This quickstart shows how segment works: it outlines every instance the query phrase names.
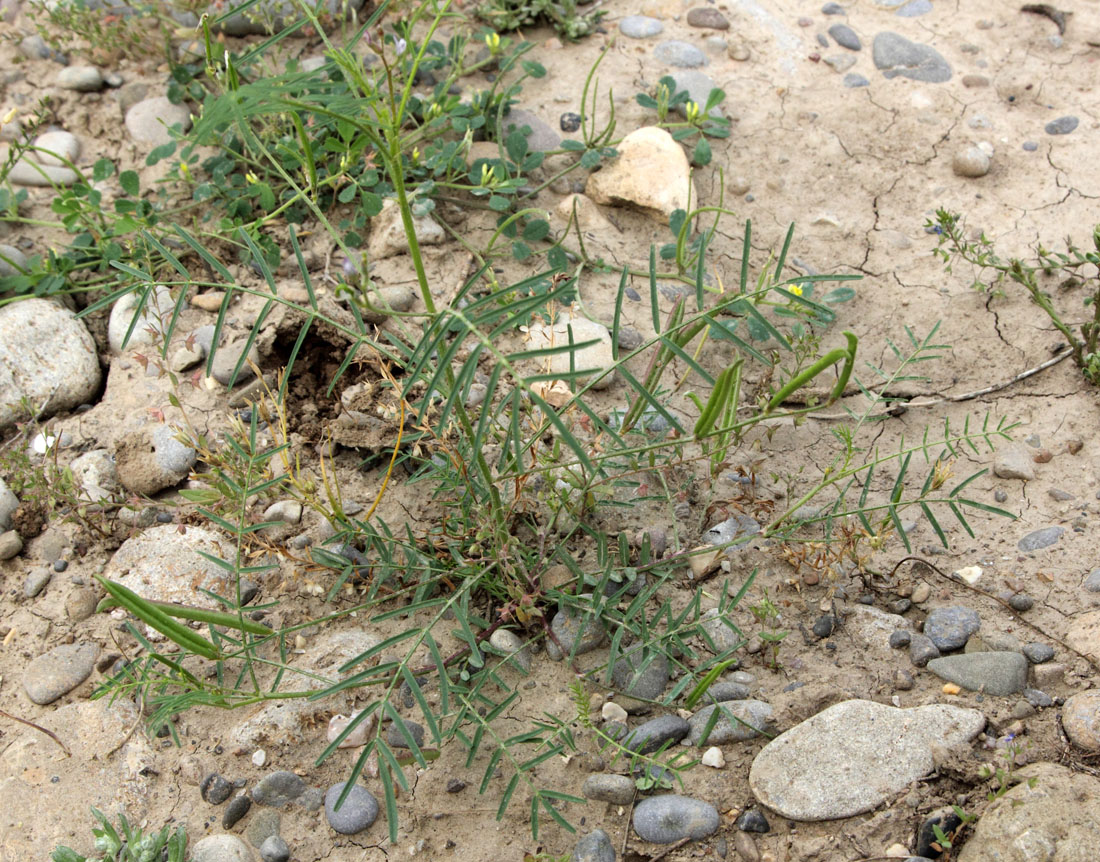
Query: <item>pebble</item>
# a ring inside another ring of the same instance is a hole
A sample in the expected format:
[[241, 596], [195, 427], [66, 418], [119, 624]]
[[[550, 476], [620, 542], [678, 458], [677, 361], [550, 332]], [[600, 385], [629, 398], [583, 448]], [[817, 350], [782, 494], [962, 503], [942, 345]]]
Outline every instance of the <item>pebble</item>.
[[824, 5], [821, 10], [821, 13], [827, 16], [847, 15], [843, 6], [835, 2], [829, 2]]
[[997, 696], [1008, 696], [1024, 690], [1027, 681], [1028, 661], [1021, 653], [998, 651], [994, 652], [978, 652], [947, 656], [931, 660], [927, 665], [928, 669], [944, 680], [955, 683], [971, 691], [978, 691]]
[[230, 829], [246, 815], [250, 809], [252, 804], [252, 800], [248, 794], [241, 794], [233, 798], [223, 813], [222, 822], [223, 828]]
[[1058, 118], [1046, 124], [1044, 128], [1047, 134], [1052, 135], [1066, 135], [1071, 133], [1078, 127], [1079, 119], [1075, 116], [1071, 115], [1067, 115]]
[[862, 47], [862, 43], [858, 36], [852, 28], [846, 24], [838, 23], [829, 27], [828, 32], [837, 43], [839, 45], [852, 51], [860, 51]]
[[730, 43], [727, 50], [728, 56], [735, 61], [742, 62], [747, 61], [750, 57], [750, 52], [747, 46], [742, 43]]
[[981, 621], [977, 612], [969, 608], [958, 606], [936, 608], [929, 613], [924, 625], [923, 632], [941, 652], [948, 652], [962, 648], [969, 637], [980, 629]]
[[908, 709], [898, 709], [866, 700], [850, 700], [831, 706], [769, 742], [752, 762], [748, 783], [757, 800], [784, 818], [805, 821], [841, 819], [870, 811], [934, 769], [932, 745], [951, 747], [974, 739], [987, 724], [981, 711], [945, 704], [934, 704]]
[[911, 601], [915, 604], [921, 604], [929, 599], [931, 592], [931, 586], [926, 582], [922, 581], [915, 586], [910, 596]]
[[659, 20], [651, 17], [639, 15], [630, 15], [622, 19], [619, 24], [619, 29], [622, 34], [630, 38], [641, 39], [649, 38], [658, 35], [664, 31], [663, 23]]
[[[402, 719], [395, 719], [386, 730], [386, 741], [392, 748], [410, 748], [406, 735], [410, 736], [418, 748], [423, 746], [425, 730], [421, 725], [413, 721]], [[402, 733], [401, 728], [397, 725], [400, 720], [406, 732]]]
[[[557, 612], [551, 623], [551, 629], [567, 654], [580, 655], [598, 648], [603, 642], [607, 632], [597, 615], [590, 615], [586, 621], [585, 614], [570, 605]], [[557, 645], [548, 640], [547, 651], [551, 658], [557, 661], [563, 660]]]
[[[598, 204], [631, 204], [640, 208], [648, 215], [666, 225], [672, 213], [687, 206], [689, 195], [691, 200], [697, 200], [691, 177], [690, 165], [682, 147], [666, 130], [652, 126], [638, 129], [630, 133], [617, 145], [618, 157], [587, 179], [585, 194]], [[661, 176], [666, 180], [659, 184], [648, 182], [646, 177]]]
[[271, 835], [261, 845], [259, 849], [263, 862], [288, 862], [290, 855], [290, 849], [284, 840], [278, 835]]
[[0, 243], [0, 277], [9, 277], [14, 275], [18, 272], [26, 270], [28, 261], [26, 257], [21, 251], [10, 245]]
[[869, 86], [871, 82], [866, 77], [858, 73], [848, 73], [843, 80], [843, 85], [847, 88], [857, 88]]
[[245, 830], [245, 835], [251, 845], [258, 849], [269, 836], [279, 834], [281, 823], [281, 816], [278, 811], [270, 808], [266, 808], [257, 812], [251, 817]]
[[176, 439], [176, 430], [166, 425], [147, 426], [122, 436], [116, 442], [113, 454], [118, 477], [123, 487], [135, 494], [152, 495], [178, 484], [187, 477], [197, 458], [197, 451]]
[[466, 782], [455, 778], [449, 778], [445, 789], [447, 793], [453, 794], [458, 793], [465, 789], [467, 786]]
[[24, 688], [32, 702], [39, 705], [47, 705], [79, 686], [92, 672], [100, 648], [91, 642], [60, 645], [37, 657], [26, 666], [23, 678]]
[[[692, 745], [701, 746], [705, 744], [723, 744], [751, 739], [760, 733], [771, 731], [773, 710], [770, 704], [756, 700], [729, 701], [710, 705], [697, 711], [688, 721], [690, 728], [689, 739]], [[716, 710], [721, 713], [706, 739], [702, 737], [712, 715]]]
[[505, 136], [514, 130], [530, 129], [530, 133], [526, 137], [529, 152], [544, 152], [557, 149], [561, 141], [560, 135], [547, 123], [540, 117], [530, 111], [519, 108], [512, 108], [502, 121]]
[[105, 81], [98, 68], [88, 65], [79, 66], [70, 66], [63, 69], [57, 75], [56, 83], [60, 88], [82, 92], [95, 92], [103, 88]]
[[232, 559], [233, 547], [219, 534], [206, 528], [191, 526], [182, 535], [174, 524], [153, 526], [126, 540], [113, 556], [104, 573], [106, 577], [119, 582], [149, 599], [196, 605], [206, 608], [221, 607], [198, 590], [207, 589], [224, 594], [225, 570], [198, 555], [197, 550], [225, 559]]
[[158, 285], [148, 296], [143, 305], [140, 291], [130, 292], [119, 298], [113, 306], [108, 321], [108, 341], [112, 351], [119, 353], [137, 346], [152, 343], [156, 337], [151, 330], [164, 334], [175, 308], [175, 302], [169, 289]]
[[[255, 377], [254, 366], [259, 364], [260, 356], [258, 347], [254, 341], [250, 344], [246, 338], [232, 340], [217, 348], [211, 366], [211, 376], [219, 383], [228, 387], [244, 383]], [[237, 368], [243, 354], [246, 361]]]
[[813, 634], [819, 639], [828, 637], [832, 634], [836, 625], [836, 619], [830, 614], [823, 614], [817, 618], [813, 624], [812, 629]]
[[1058, 542], [1064, 532], [1064, 528], [1060, 526], [1052, 526], [1027, 533], [1018, 543], [1019, 550], [1029, 552], [1042, 549], [1053, 545]]
[[725, 768], [726, 762], [721, 747], [713, 746], [706, 750], [700, 759], [702, 765], [717, 769]]
[[44, 39], [39, 35], [35, 34], [22, 39], [19, 44], [19, 51], [27, 58], [33, 60], [49, 58], [51, 52]]
[[570, 862], [616, 862], [616, 852], [609, 836], [603, 829], [598, 829], [580, 838], [574, 847]]
[[1047, 644], [1043, 643], [1034, 642], [1026, 644], [1023, 648], [1023, 654], [1031, 664], [1042, 664], [1050, 661], [1054, 658], [1055, 652], [1054, 648]]
[[303, 779], [294, 773], [287, 771], [276, 771], [263, 777], [251, 791], [252, 800], [257, 804], [277, 808], [282, 808], [294, 801], [306, 791], [306, 785]]
[[46, 299], [30, 298], [0, 307], [0, 399], [0, 430], [12, 424], [20, 417], [19, 404], [24, 397], [43, 410], [40, 420], [63, 410], [68, 410], [84, 403], [98, 391], [101, 378], [96, 346], [83, 321], [76, 319], [72, 311]]
[[595, 773], [587, 776], [582, 789], [582, 793], [586, 798], [617, 805], [629, 805], [634, 798], [636, 787], [634, 780], [628, 776], [608, 773]]
[[186, 133], [191, 127], [190, 111], [184, 106], [173, 104], [167, 97], [159, 96], [140, 101], [130, 107], [125, 116], [125, 126], [132, 140], [138, 143], [156, 147], [173, 141], [168, 127], [179, 125], [182, 132]]
[[1010, 607], [1019, 612], [1025, 612], [1031, 609], [1034, 605], [1034, 599], [1029, 595], [1022, 593], [1015, 593], [1008, 600]]
[[41, 567], [33, 569], [28, 573], [24, 583], [23, 589], [25, 597], [29, 599], [38, 596], [49, 583], [53, 574], [50, 569]]
[[990, 81], [988, 77], [976, 74], [967, 74], [961, 79], [964, 87], [969, 88], [981, 88], [990, 86]]
[[1054, 702], [1052, 698], [1044, 692], [1040, 690], [1031, 688], [1025, 688], [1023, 692], [1025, 698], [1028, 704], [1036, 708], [1046, 708], [1052, 706]]
[[1091, 690], [1072, 695], [1065, 702], [1062, 713], [1062, 726], [1071, 742], [1080, 749], [1088, 751], [1100, 751], [1100, 690]]
[[1083, 586], [1086, 591], [1094, 593], [1100, 593], [1100, 568], [1091, 571], [1084, 581]]
[[12, 559], [18, 555], [23, 549], [23, 543], [20, 534], [14, 530], [8, 530], [0, 534], [0, 561]]
[[215, 772], [207, 775], [200, 784], [200, 793], [204, 801], [214, 805], [219, 805], [226, 801], [233, 793], [233, 785], [219, 774]]
[[683, 796], [669, 794], [646, 798], [635, 806], [633, 821], [635, 831], [643, 840], [659, 844], [672, 844], [684, 838], [696, 840], [707, 837], [717, 831], [719, 824], [718, 812], [710, 803]]
[[601, 707], [601, 716], [604, 721], [611, 721], [623, 723], [627, 722], [628, 718], [628, 713], [624, 708], [612, 701], [608, 701]]
[[218, 834], [205, 837], [197, 841], [191, 848], [190, 862], [253, 862], [253, 856], [247, 845], [237, 836], [226, 834]]
[[665, 65], [683, 68], [694, 68], [707, 65], [707, 58], [700, 49], [690, 43], [678, 40], [668, 40], [658, 43], [654, 50], [654, 60]]
[[958, 176], [968, 178], [976, 178], [984, 176], [988, 173], [991, 167], [991, 158], [981, 147], [972, 146], [957, 151], [953, 157], [952, 166], [954, 173]]
[[889, 647], [896, 649], [906, 647], [910, 645], [912, 636], [912, 632], [904, 629], [900, 629], [891, 633], [888, 640]]
[[121, 488], [114, 460], [107, 449], [94, 449], [79, 456], [71, 462], [70, 467], [74, 477], [79, 483], [88, 497], [94, 502], [109, 498]]
[[525, 649], [523, 640], [514, 632], [504, 629], [497, 629], [490, 638], [490, 645], [504, 653], [511, 656], [510, 662], [521, 669], [526, 673], [531, 671], [532, 657], [530, 650]]
[[1017, 479], [1027, 481], [1035, 479], [1036, 475], [1034, 464], [1031, 454], [1018, 445], [1010, 445], [998, 451], [994, 459], [993, 471], [997, 477], [1005, 479]]
[[895, 14], [900, 17], [904, 17], [908, 18], [921, 16], [932, 11], [933, 7], [930, 0], [910, 0], [896, 10]]
[[999, 488], [994, 491], [994, 498], [995, 502], [999, 503], [1003, 503], [1007, 501], [1008, 497], [1007, 492]]
[[279, 521], [294, 524], [300, 523], [303, 512], [303, 505], [299, 502], [295, 500], [284, 500], [271, 504], [264, 512], [263, 517], [265, 521]]
[[336, 832], [343, 834], [356, 834], [370, 827], [376, 821], [379, 811], [379, 805], [374, 796], [362, 785], [357, 784], [352, 788], [340, 809], [335, 811], [336, 803], [345, 786], [343, 781], [332, 786], [326, 791], [324, 800], [325, 814], [329, 824]]
[[661, 652], [651, 655], [645, 653], [641, 647], [636, 647], [619, 657], [615, 663], [612, 674], [612, 682], [615, 688], [629, 697], [645, 700], [656, 700], [666, 688], [669, 678], [669, 663], [667, 655]]
[[648, 754], [658, 750], [667, 743], [676, 743], [688, 736], [692, 729], [688, 721], [677, 715], [665, 715], [650, 720], [637, 727], [628, 735], [623, 744], [627, 750], [641, 754]]
[[896, 690], [903, 691], [909, 691], [914, 687], [915, 681], [912, 675], [907, 670], [901, 669], [897, 669], [894, 674], [893, 683]]
[[730, 26], [728, 19], [716, 9], [709, 7], [696, 7], [689, 11], [686, 18], [688, 25], [692, 27], [719, 30], [727, 30]]
[[921, 824], [917, 831], [915, 852], [918, 857], [934, 858], [939, 856], [942, 852], [942, 848], [932, 846], [936, 839], [936, 827], [940, 827], [941, 833], [949, 835], [962, 823], [961, 817], [951, 808], [941, 808], [931, 813]]
[[714, 682], [701, 697], [706, 702], [715, 703], [749, 699], [750, 689], [749, 685], [733, 681]]
[[833, 55], [824, 58], [824, 62], [837, 73], [844, 73], [853, 66], [857, 62], [856, 58], [849, 54], [842, 55]]
[[[371, 308], [361, 311], [364, 320], [371, 323], [380, 323], [394, 313], [401, 313], [409, 311], [415, 303], [417, 295], [406, 285], [389, 285], [368, 291], [366, 299]], [[421, 232], [428, 233], [430, 229], [422, 226], [417, 229], [418, 238]], [[407, 245], [401, 249], [393, 253], [402, 253], [407, 250]]]
[[764, 833], [770, 832], [770, 825], [765, 816], [759, 809], [753, 808], [746, 808], [738, 817], [736, 823], [736, 828], [743, 832]]
[[582, 119], [581, 115], [574, 112], [564, 112], [559, 119], [559, 126], [562, 131], [568, 133], [572, 133], [579, 130], [582, 123]]
[[939, 83], [949, 81], [952, 75], [951, 67], [939, 53], [929, 46], [908, 40], [898, 34], [886, 31], [878, 34], [873, 41], [873, 60], [875, 65], [888, 79], [900, 76], [927, 83]]
[[[78, 622], [88, 619], [94, 614], [98, 603], [98, 597], [95, 590], [89, 587], [82, 587], [73, 591], [66, 600], [66, 613], [71, 621]], [[57, 570], [57, 562], [53, 567]], [[64, 563], [60, 559], [58, 563]]]

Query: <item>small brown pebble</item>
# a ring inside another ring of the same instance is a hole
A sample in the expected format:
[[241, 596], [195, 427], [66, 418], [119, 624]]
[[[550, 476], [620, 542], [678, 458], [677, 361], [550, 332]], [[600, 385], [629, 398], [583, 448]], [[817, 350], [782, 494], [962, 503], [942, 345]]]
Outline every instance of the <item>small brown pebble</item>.
[[971, 88], [988, 87], [990, 82], [988, 78], [982, 75], [972, 74], [968, 74], [961, 79], [964, 87]]
[[1070, 454], [1076, 454], [1080, 452], [1083, 447], [1083, 441], [1074, 437], [1073, 439], [1067, 440], [1066, 445], [1067, 452]]
[[1048, 449], [1040, 449], [1033, 455], [1033, 461], [1040, 464], [1047, 463], [1052, 459], [1053, 455]]
[[815, 63], [820, 62], [821, 58], [820, 54], [816, 52], [809, 54], [808, 59]]
[[820, 580], [820, 575], [816, 572], [810, 572], [803, 576], [804, 585], [811, 586], [818, 584]]

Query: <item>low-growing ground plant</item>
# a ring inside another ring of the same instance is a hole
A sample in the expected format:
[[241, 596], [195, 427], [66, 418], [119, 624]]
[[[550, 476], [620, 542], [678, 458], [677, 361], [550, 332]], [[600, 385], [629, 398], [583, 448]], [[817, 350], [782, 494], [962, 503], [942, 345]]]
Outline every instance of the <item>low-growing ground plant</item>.
[[[1072, 358], [1089, 382], [1100, 385], [1100, 225], [1094, 228], [1091, 236], [1093, 250], [1082, 249], [1067, 237], [1065, 251], [1053, 251], [1041, 244], [1036, 247], [1034, 259], [1029, 261], [1018, 258], [1002, 258], [997, 254], [993, 241], [983, 233], [975, 240], [968, 237], [962, 216], [941, 209], [927, 225], [938, 233], [939, 243], [936, 252], [943, 260], [948, 271], [956, 258], [971, 264], [978, 270], [973, 286], [998, 290], [1003, 283], [1012, 282], [1024, 288], [1030, 300], [1044, 312], [1068, 344]], [[1067, 309], [1063, 303], [1075, 301], [1082, 303], [1084, 320], [1078, 313]]]

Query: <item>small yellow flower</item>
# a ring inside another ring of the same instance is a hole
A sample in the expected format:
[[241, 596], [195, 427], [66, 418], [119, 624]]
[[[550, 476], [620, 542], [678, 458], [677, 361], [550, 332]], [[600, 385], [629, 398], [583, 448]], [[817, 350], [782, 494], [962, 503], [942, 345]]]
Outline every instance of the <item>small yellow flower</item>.
[[481, 187], [492, 188], [495, 184], [495, 174], [488, 164], [482, 164], [481, 176], [479, 184]]
[[688, 101], [685, 107], [686, 116], [688, 123], [695, 123], [699, 118], [701, 113], [701, 109], [697, 102], [693, 101]]
[[421, 154], [418, 147], [414, 147], [414, 148], [411, 154], [411, 160], [413, 164], [419, 163]]
[[259, 182], [257, 175], [253, 172], [250, 171], [246, 173], [246, 179], [247, 183], [251, 184], [255, 184]]
[[797, 296], [803, 296], [803, 289], [802, 285], [795, 284], [788, 287], [788, 291], [793, 294]]
[[484, 35], [484, 40], [486, 45], [490, 52], [490, 54], [495, 56], [500, 51], [501, 41], [500, 35], [495, 32]]
[[189, 167], [186, 162], [181, 161], [179, 164], [179, 171], [181, 175], [185, 180], [190, 182], [192, 178], [190, 172]]

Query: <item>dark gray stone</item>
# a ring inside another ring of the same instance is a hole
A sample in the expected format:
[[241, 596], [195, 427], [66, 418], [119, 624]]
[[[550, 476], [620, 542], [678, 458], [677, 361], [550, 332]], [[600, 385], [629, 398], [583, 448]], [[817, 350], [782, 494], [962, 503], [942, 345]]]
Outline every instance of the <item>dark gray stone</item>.
[[852, 28], [846, 24], [838, 23], [831, 26], [828, 31], [829, 35], [842, 47], [846, 48], [853, 51], [860, 51], [862, 47], [861, 41], [858, 36]]
[[870, 82], [866, 77], [858, 73], [847, 73], [843, 79], [843, 85], [847, 88], [859, 88], [869, 86]]
[[1072, 133], [1078, 126], [1080, 120], [1075, 116], [1071, 115], [1067, 115], [1058, 118], [1046, 124], [1045, 129], [1046, 133], [1050, 135], [1064, 135]]
[[717, 831], [719, 824], [718, 812], [713, 805], [693, 798], [670, 794], [647, 798], [636, 805], [633, 818], [634, 829], [643, 840], [659, 844], [672, 844], [684, 838], [697, 840], [708, 836]]
[[598, 829], [582, 837], [575, 845], [571, 858], [571, 862], [616, 862], [616, 853], [609, 836], [602, 829]]
[[630, 38], [641, 39], [653, 37], [663, 32], [663, 23], [659, 20], [651, 17], [639, 15], [631, 15], [622, 19], [619, 24], [620, 33]]
[[209, 773], [200, 784], [200, 794], [205, 801], [213, 805], [220, 805], [228, 799], [233, 791], [233, 785], [218, 773]]
[[815, 621], [812, 627], [813, 634], [819, 639], [828, 637], [832, 634], [836, 624], [835, 618], [830, 614], [825, 614], [818, 617]]
[[667, 743], [676, 743], [685, 738], [691, 730], [689, 722], [677, 715], [665, 715], [653, 719], [644, 723], [629, 733], [623, 744], [628, 750], [642, 754], [648, 754], [656, 751]]
[[765, 816], [759, 809], [753, 808], [748, 808], [741, 813], [738, 817], [736, 823], [737, 828], [743, 832], [766, 833], [770, 831], [770, 825]]
[[939, 53], [929, 46], [911, 41], [895, 33], [889, 32], [882, 32], [875, 37], [873, 44], [873, 60], [876, 67], [889, 79], [900, 75], [915, 80], [931, 83], [947, 82], [952, 76], [951, 67]]
[[386, 740], [391, 747], [398, 748], [410, 748], [408, 741], [396, 722], [400, 720], [408, 734], [419, 748], [423, 746], [425, 732], [423, 727], [415, 722], [403, 719], [395, 719], [387, 729]]
[[264, 841], [259, 849], [263, 862], [288, 862], [290, 855], [290, 851], [288, 846], [284, 840], [278, 835], [271, 835]]
[[640, 647], [636, 647], [617, 659], [613, 669], [612, 681], [615, 688], [628, 696], [645, 700], [654, 700], [660, 696], [667, 686], [669, 678], [669, 663], [667, 655], [663, 653], [649, 654]]
[[[570, 605], [557, 613], [551, 623], [551, 629], [567, 655], [572, 654], [579, 655], [598, 648], [604, 641], [606, 631], [597, 614], [588, 615]], [[556, 645], [549, 641], [547, 651], [553, 660], [562, 660]]]
[[345, 786], [345, 781], [332, 786], [326, 791], [324, 804], [326, 818], [330, 826], [337, 832], [343, 834], [356, 834], [370, 827], [378, 817], [379, 803], [366, 787], [357, 784], [351, 789], [338, 811], [335, 806]]
[[47, 705], [80, 685], [92, 672], [100, 649], [97, 645], [89, 643], [61, 644], [29, 663], [24, 672], [23, 685], [30, 699], [38, 705]]
[[690, 43], [678, 40], [667, 40], [659, 43], [654, 50], [654, 59], [663, 64], [683, 68], [694, 68], [707, 65], [707, 59], [701, 50]]
[[703, 695], [701, 699], [706, 703], [718, 703], [727, 701], [742, 700], [748, 699], [750, 695], [750, 686], [732, 681], [724, 681], [712, 684]]
[[[1039, 144], [1035, 141], [1031, 141], [1029, 140], [1022, 143], [1022, 149], [1028, 152], [1032, 152], [1037, 151]], [[999, 500], [999, 502], [1003, 502], [1003, 500]], [[1005, 495], [1006, 500], [1008, 495]]]
[[634, 780], [628, 776], [608, 773], [596, 773], [589, 776], [585, 781], [581, 792], [586, 798], [618, 805], [628, 805], [633, 800], [636, 788]]
[[912, 636], [912, 632], [904, 629], [898, 629], [891, 633], [888, 640], [889, 646], [896, 649], [902, 648], [910, 645]]
[[846, 15], [845, 9], [839, 4], [835, 2], [829, 2], [824, 5], [821, 10], [822, 14], [829, 16]]
[[942, 653], [963, 648], [970, 636], [980, 629], [981, 622], [978, 613], [972, 609], [960, 606], [933, 609], [926, 619], [923, 630], [924, 635], [928, 637]]
[[1013, 652], [976, 652], [938, 658], [928, 662], [928, 669], [944, 680], [955, 683], [971, 691], [980, 691], [997, 696], [1007, 696], [1022, 691], [1026, 685], [1028, 664], [1027, 660], [1022, 654]]
[[1010, 607], [1019, 612], [1024, 612], [1030, 610], [1034, 605], [1034, 599], [1029, 595], [1022, 593], [1018, 593], [1012, 595], [1008, 600]]
[[42, 591], [49, 583], [52, 577], [52, 572], [47, 568], [41, 567], [31, 570], [27, 575], [23, 589], [26, 598], [33, 598], [39, 595]]
[[1053, 526], [1033, 531], [1024, 536], [1018, 543], [1019, 551], [1028, 552], [1042, 549], [1057, 543], [1064, 533], [1064, 528], [1060, 526]]
[[[754, 738], [762, 731], [768, 732], [772, 729], [771, 720], [773, 711], [771, 705], [761, 701], [751, 699], [723, 702], [706, 706], [699, 710], [688, 720], [691, 730], [689, 738], [692, 745], [719, 745], [731, 742], [739, 742]], [[705, 740], [703, 735], [714, 711], [721, 713]]]
[[933, 659], [940, 657], [940, 652], [930, 638], [923, 634], [913, 633], [911, 637], [909, 646], [910, 660], [915, 667], [925, 667]]
[[250, 819], [245, 831], [245, 835], [249, 843], [258, 849], [269, 836], [278, 834], [281, 826], [281, 815], [277, 810], [266, 808], [254, 814]]
[[223, 814], [222, 822], [223, 828], [227, 830], [231, 828], [245, 816], [251, 808], [252, 802], [251, 798], [246, 794], [241, 794], [230, 801]]
[[258, 804], [278, 808], [284, 807], [302, 795], [306, 789], [306, 785], [303, 779], [294, 773], [287, 771], [277, 771], [264, 776], [253, 789], [251, 794], [254, 802]]
[[1055, 654], [1054, 648], [1047, 644], [1043, 643], [1034, 642], [1028, 644], [1023, 647], [1023, 653], [1030, 663], [1035, 664], [1040, 664], [1045, 663], [1053, 659]]
[[1025, 698], [1030, 705], [1037, 708], [1045, 708], [1053, 705], [1053, 699], [1043, 691], [1037, 689], [1025, 688], [1023, 692]]
[[922, 823], [918, 830], [916, 845], [916, 852], [921, 856], [939, 856], [943, 850], [933, 846], [936, 841], [936, 826], [944, 833], [949, 835], [960, 826], [962, 821], [958, 814], [950, 807], [939, 809], [931, 813]]

